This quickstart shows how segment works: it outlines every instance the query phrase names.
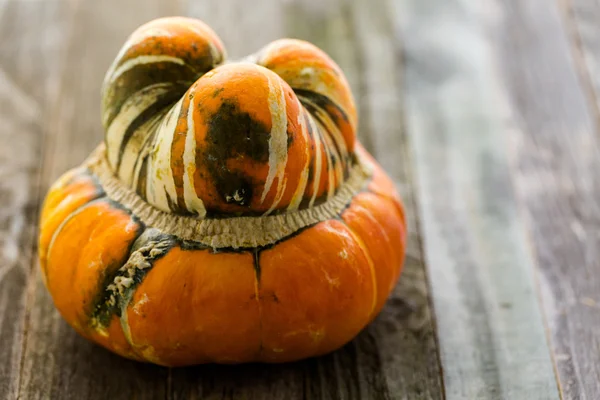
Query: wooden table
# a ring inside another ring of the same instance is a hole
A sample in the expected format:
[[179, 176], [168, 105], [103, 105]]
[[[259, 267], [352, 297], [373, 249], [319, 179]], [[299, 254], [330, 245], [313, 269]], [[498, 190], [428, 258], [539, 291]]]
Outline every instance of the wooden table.
[[[181, 1], [141, 0], [0, 0], [0, 223], [0, 399], [50, 398], [55, 399], [440, 399], [600, 399], [600, 34], [600, 3], [589, 0], [351, 0]], [[344, 69], [352, 85], [360, 111], [360, 138], [398, 183], [409, 214], [410, 238], [404, 274], [382, 314], [350, 344], [328, 356], [287, 365], [205, 366], [173, 370], [126, 361], [82, 340], [60, 319], [40, 278], [36, 253], [38, 207], [50, 183], [66, 169], [80, 163], [102, 138], [99, 110], [100, 86], [105, 71], [128, 34], [147, 19], [174, 14], [192, 15], [209, 23], [222, 37], [232, 57], [240, 57], [283, 35], [308, 39], [327, 51]]]

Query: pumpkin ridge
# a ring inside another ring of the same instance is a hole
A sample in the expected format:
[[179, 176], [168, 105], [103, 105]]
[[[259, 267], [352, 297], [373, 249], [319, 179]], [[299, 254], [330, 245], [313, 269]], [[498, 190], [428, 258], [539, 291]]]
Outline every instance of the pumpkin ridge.
[[353, 239], [361, 250], [369, 266], [370, 275], [373, 288], [373, 296], [369, 320], [371, 320], [376, 310], [379, 289], [377, 285], [376, 272], [376, 267], [372, 258], [363, 240], [357, 232], [341, 217], [338, 219], [347, 227], [349, 232]]
[[[62, 230], [66, 225], [72, 219], [87, 208], [98, 202], [100, 202], [105, 199], [107, 199], [107, 195], [104, 192], [97, 197], [79, 206], [75, 209], [58, 225], [56, 229], [52, 235], [47, 247], [46, 252], [46, 258], [51, 252], [54, 244], [57, 238], [60, 234]], [[47, 270], [45, 268], [45, 281], [47, 285], [48, 283]]]
[[[82, 207], [94, 201], [107, 196], [104, 191], [96, 176], [91, 173], [88, 169], [80, 167], [75, 170], [70, 171], [73, 175], [64, 181], [57, 181], [58, 185], [53, 186], [50, 191], [63, 191], [83, 178], [88, 178], [96, 191], [90, 198], [83, 200], [84, 202], [69, 212], [61, 222], [56, 227], [50, 236], [48, 242], [44, 246], [40, 241], [38, 244], [39, 257], [44, 274], [43, 278], [46, 279], [46, 274], [45, 261], [53, 243], [54, 235], [64, 226], [65, 220]], [[53, 209], [48, 210], [49, 205], [46, 200], [42, 207], [41, 219], [46, 221], [54, 218]], [[67, 199], [66, 195], [58, 204], [54, 204], [54, 208], [59, 206]], [[41, 241], [43, 236], [39, 236]], [[48, 229], [46, 225], [44, 228]]]

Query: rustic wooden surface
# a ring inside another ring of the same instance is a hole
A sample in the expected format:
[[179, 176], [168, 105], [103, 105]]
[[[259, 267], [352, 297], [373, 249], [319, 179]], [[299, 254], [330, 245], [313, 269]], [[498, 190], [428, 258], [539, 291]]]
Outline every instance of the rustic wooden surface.
[[[134, 0], [0, 0], [0, 197], [3, 203], [0, 219], [0, 399], [190, 399], [600, 399], [600, 181], [600, 43], [600, 4], [590, 0], [334, 0], [190, 1]], [[99, 113], [99, 92], [104, 73], [129, 32], [154, 17], [179, 14], [197, 17], [207, 21], [223, 39], [232, 58], [240, 57], [281, 36], [309, 39], [329, 53], [347, 73], [360, 109], [360, 139], [390, 174], [402, 192], [409, 218], [409, 244], [404, 273], [382, 314], [352, 342], [334, 354], [287, 365], [208, 366], [169, 369], [123, 360], [81, 339], [61, 320], [39, 277], [36, 250], [38, 207], [50, 183], [68, 168], [79, 164], [102, 137]]]
[[406, 0], [397, 9], [400, 35], [413, 38], [406, 43], [406, 122], [412, 139], [420, 194], [422, 230], [437, 320], [441, 357], [447, 398], [491, 398], [556, 399], [558, 394], [534, 285], [532, 260], [527, 248], [510, 176], [503, 113], [505, 100], [493, 67], [489, 42], [472, 13], [476, 11], [455, 0]]

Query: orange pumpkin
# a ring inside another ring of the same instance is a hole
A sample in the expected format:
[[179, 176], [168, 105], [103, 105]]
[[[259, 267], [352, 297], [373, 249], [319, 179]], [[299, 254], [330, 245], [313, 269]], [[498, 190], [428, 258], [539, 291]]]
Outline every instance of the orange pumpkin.
[[341, 70], [324, 52], [304, 41], [287, 39], [274, 42], [240, 62], [225, 62], [225, 49], [216, 34], [198, 19], [164, 18], [147, 23], [132, 34], [108, 71], [103, 85], [102, 116], [106, 139], [82, 166], [70, 171], [53, 185], [43, 205], [39, 246], [43, 277], [55, 304], [66, 321], [83, 336], [125, 357], [171, 366], [205, 363], [285, 362], [327, 353], [347, 343], [378, 314], [397, 280], [403, 260], [406, 234], [402, 204], [391, 181], [356, 140], [357, 115], [349, 86]]

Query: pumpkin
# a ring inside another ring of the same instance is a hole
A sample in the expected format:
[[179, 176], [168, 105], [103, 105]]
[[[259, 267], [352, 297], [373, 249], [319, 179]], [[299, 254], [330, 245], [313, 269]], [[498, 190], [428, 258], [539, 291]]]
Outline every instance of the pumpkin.
[[43, 279], [61, 316], [82, 336], [122, 356], [168, 366], [208, 363], [286, 362], [329, 353], [350, 341], [380, 312], [399, 275], [404, 257], [406, 230], [402, 203], [389, 177], [356, 140], [357, 115], [351, 91], [342, 71], [324, 52], [308, 42], [289, 39], [275, 41], [243, 60], [227, 63], [223, 43], [207, 25], [195, 19], [172, 17], [152, 21], [137, 29], [126, 42], [106, 74], [102, 91], [102, 120], [106, 138], [82, 165], [66, 173], [50, 189], [41, 212], [39, 250]]

